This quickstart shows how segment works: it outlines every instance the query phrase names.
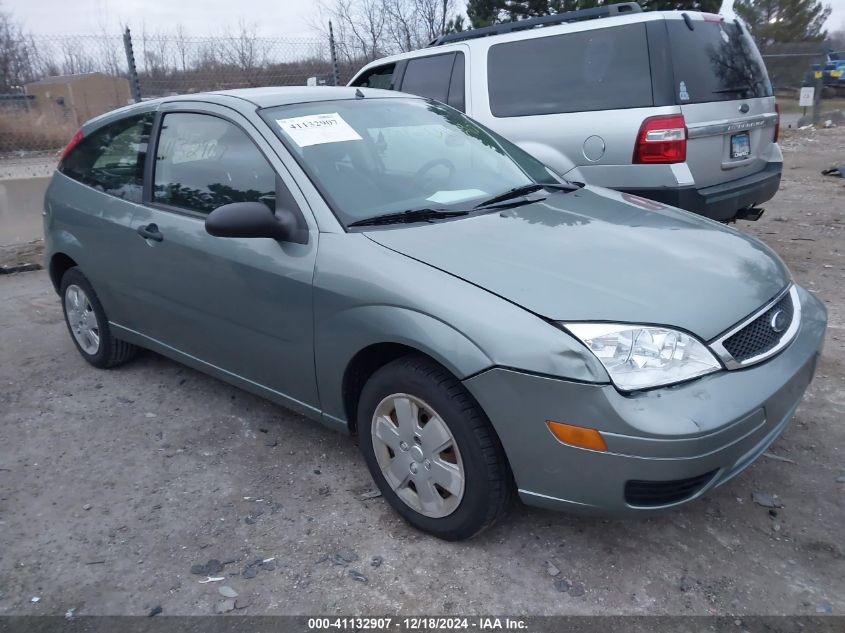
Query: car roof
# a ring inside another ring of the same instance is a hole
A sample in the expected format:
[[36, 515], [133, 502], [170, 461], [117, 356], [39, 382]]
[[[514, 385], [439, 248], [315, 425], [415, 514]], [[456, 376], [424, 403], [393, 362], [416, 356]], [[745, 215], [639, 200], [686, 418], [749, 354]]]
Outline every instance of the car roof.
[[380, 98], [415, 97], [395, 91], [367, 88], [316, 86], [281, 86], [279, 87], [263, 87], [227, 90], [174, 96], [165, 98], [163, 102], [178, 101], [212, 101], [223, 102], [228, 98], [234, 98], [247, 101], [259, 108], [265, 108], [292, 104], [353, 99], [357, 97], [356, 93], [372, 98]]
[[264, 108], [303, 103], [356, 99], [360, 93], [369, 98], [403, 98], [420, 99], [421, 97], [401, 92], [369, 88], [312, 86], [282, 86], [278, 87], [263, 87], [174, 95], [146, 100], [116, 109], [93, 118], [83, 124], [82, 129], [86, 135], [99, 127], [122, 118], [153, 111], [163, 104], [178, 102], [200, 102], [231, 106], [240, 105], [242, 111], [245, 104], [250, 104], [254, 108]]

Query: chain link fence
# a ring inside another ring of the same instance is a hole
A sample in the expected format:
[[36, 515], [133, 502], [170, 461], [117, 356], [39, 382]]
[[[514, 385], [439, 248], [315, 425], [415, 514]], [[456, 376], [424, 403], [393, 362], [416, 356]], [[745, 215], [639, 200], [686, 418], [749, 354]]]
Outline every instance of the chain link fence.
[[[333, 83], [329, 38], [293, 39], [258, 37], [247, 32], [225, 37], [189, 37], [177, 32], [168, 35], [140, 33], [129, 36], [136, 72], [131, 73], [125, 34], [24, 38], [7, 50], [0, 50], [0, 176], [37, 174], [46, 156], [50, 164], [78, 127], [90, 118], [135, 101], [138, 90], [142, 99], [196, 92], [258, 86], [306, 85], [312, 77], [316, 84]], [[798, 127], [814, 122], [822, 125], [828, 120], [841, 125], [841, 111], [845, 110], [845, 60], [845, 53], [826, 50], [821, 43], [800, 43], [766, 45], [762, 53], [780, 105], [784, 127]], [[360, 64], [340, 64], [340, 82], [345, 82]], [[813, 105], [801, 105], [801, 88], [814, 87]]]
[[142, 99], [188, 93], [259, 86], [306, 85], [312, 77], [317, 84], [330, 84], [333, 78], [329, 43], [318, 39], [291, 39], [256, 37], [248, 33], [226, 37], [192, 37], [179, 35], [152, 35], [132, 33], [130, 41], [137, 74], [131, 74], [125, 35], [30, 37], [20, 41], [13, 51], [0, 52], [0, 172], [12, 162], [21, 175], [33, 175], [45, 159], [51, 161], [82, 123], [93, 117], [135, 101], [138, 88]]

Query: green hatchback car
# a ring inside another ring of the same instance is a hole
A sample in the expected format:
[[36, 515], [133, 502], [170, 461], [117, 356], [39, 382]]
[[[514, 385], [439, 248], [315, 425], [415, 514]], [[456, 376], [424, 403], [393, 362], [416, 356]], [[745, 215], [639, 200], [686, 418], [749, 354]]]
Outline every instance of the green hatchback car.
[[46, 194], [44, 214], [47, 265], [73, 340], [83, 357], [97, 368], [117, 367], [145, 347], [357, 437], [365, 460], [384, 497], [410, 524], [447, 540], [470, 538], [500, 517], [516, 493], [528, 505], [612, 515], [647, 515], [692, 501], [746, 469], [783, 431], [812, 379], [827, 323], [823, 304], [793, 282], [781, 259], [759, 241], [710, 220], [631, 195], [565, 181], [525, 152], [447, 105], [394, 92], [349, 88], [267, 88], [173, 97], [136, 104], [87, 122], [68, 146]]

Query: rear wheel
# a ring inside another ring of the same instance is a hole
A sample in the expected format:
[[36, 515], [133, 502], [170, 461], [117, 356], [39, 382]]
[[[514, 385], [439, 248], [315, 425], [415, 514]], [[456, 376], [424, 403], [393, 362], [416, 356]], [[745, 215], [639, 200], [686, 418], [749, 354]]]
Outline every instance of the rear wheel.
[[501, 444], [485, 414], [459, 381], [441, 366], [422, 356], [406, 356], [390, 363], [376, 372], [365, 385], [361, 395], [358, 414], [360, 445], [371, 474], [385, 497], [398, 513], [416, 527], [446, 540], [468, 539], [490, 526], [503, 514], [512, 496], [512, 478]]
[[137, 354], [138, 348], [112, 336], [105, 312], [93, 288], [87, 279], [77, 267], [72, 267], [66, 271], [61, 280], [60, 290], [65, 321], [73, 341], [83, 358], [97, 368], [110, 368], [126, 362]]

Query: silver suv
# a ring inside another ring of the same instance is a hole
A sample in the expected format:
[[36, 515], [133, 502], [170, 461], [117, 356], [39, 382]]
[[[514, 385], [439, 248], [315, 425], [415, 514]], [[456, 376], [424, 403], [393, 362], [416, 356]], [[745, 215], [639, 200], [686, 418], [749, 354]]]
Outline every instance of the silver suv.
[[636, 3], [624, 3], [519, 21], [443, 36], [424, 49], [382, 59], [365, 66], [349, 83], [353, 86], [387, 88], [428, 97], [447, 103], [509, 139], [569, 179], [604, 186], [677, 206], [721, 221], [758, 218], [762, 211], [757, 206], [772, 198], [779, 186], [783, 158], [777, 142], [779, 118], [766, 68], [751, 37], [739, 22], [726, 22], [720, 15], [671, 11], [642, 12]]

